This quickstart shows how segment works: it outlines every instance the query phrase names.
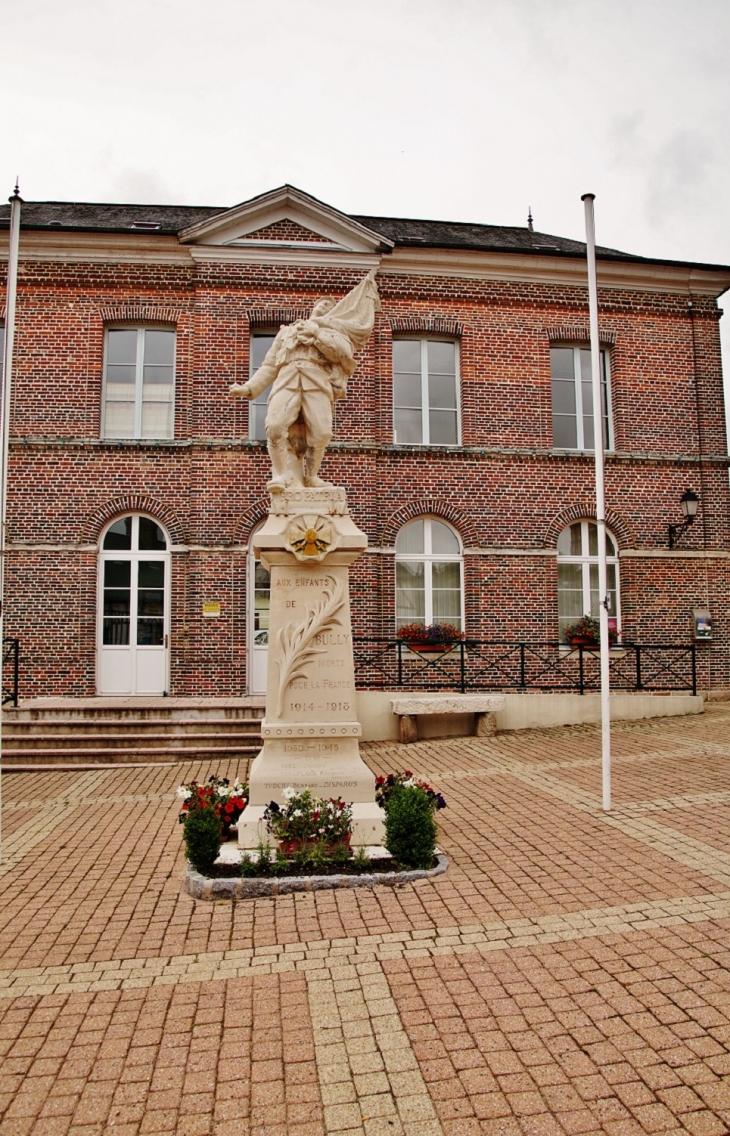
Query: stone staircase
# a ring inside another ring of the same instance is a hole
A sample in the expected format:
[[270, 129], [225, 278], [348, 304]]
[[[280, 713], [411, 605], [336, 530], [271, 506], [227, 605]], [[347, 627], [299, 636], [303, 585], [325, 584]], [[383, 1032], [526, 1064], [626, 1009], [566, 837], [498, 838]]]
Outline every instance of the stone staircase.
[[21, 701], [17, 707], [3, 709], [2, 742], [2, 764], [4, 768], [91, 767], [127, 764], [173, 763], [187, 760], [253, 758], [261, 747], [261, 721], [264, 711], [265, 697], [250, 696], [241, 698], [43, 698]]

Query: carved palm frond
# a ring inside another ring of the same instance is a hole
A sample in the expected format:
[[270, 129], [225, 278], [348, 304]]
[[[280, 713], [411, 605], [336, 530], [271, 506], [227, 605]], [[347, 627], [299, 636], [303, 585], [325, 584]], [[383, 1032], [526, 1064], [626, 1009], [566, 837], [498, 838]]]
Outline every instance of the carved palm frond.
[[306, 676], [306, 665], [313, 656], [327, 652], [327, 648], [314, 645], [314, 638], [335, 626], [336, 618], [346, 601], [345, 585], [343, 581], [333, 581], [332, 589], [327, 588], [323, 590], [324, 599], [315, 606], [304, 623], [296, 627], [285, 627], [280, 629], [276, 639], [280, 654], [277, 664], [279, 671], [279, 684], [277, 714], [280, 718], [283, 711], [284, 694], [292, 681]]

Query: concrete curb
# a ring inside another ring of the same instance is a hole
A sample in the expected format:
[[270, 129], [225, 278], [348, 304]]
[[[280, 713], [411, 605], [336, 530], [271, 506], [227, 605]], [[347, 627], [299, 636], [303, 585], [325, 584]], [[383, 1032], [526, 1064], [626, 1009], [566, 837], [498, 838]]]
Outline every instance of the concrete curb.
[[386, 886], [395, 887], [417, 880], [434, 877], [444, 873], [449, 865], [445, 855], [437, 854], [438, 864], [433, 869], [353, 875], [335, 875], [277, 878], [212, 878], [204, 876], [188, 865], [185, 877], [185, 891], [194, 898], [206, 900], [225, 899], [241, 899], [290, 894], [294, 892], [339, 888]]

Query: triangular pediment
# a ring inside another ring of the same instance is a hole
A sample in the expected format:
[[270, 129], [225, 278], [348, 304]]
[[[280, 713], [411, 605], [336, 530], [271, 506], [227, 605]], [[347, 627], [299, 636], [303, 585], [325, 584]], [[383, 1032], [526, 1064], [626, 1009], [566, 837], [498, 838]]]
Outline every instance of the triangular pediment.
[[183, 243], [212, 246], [316, 248], [364, 253], [377, 253], [393, 247], [392, 241], [295, 187], [286, 185], [233, 207], [183, 231], [178, 236]]

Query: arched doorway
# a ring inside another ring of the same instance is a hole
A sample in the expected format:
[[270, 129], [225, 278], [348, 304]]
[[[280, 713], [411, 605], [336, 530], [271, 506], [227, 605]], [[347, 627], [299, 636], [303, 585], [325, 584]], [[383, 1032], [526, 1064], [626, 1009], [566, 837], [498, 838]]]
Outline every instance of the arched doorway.
[[170, 567], [169, 538], [157, 522], [146, 516], [131, 514], [113, 521], [102, 535], [99, 559], [97, 657], [97, 686], [99, 695], [162, 695], [169, 688], [169, 617]]

